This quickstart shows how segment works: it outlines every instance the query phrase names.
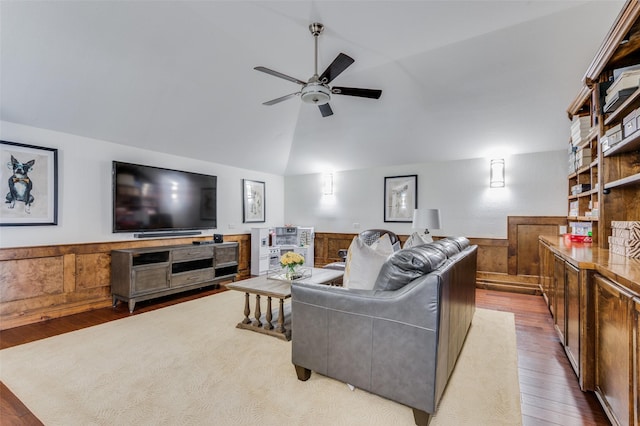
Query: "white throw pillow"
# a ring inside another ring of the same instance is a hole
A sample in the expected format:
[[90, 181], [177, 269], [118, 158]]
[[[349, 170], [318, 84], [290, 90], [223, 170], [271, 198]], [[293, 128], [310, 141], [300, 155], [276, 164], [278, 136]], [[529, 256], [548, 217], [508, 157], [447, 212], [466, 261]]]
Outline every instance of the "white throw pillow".
[[[411, 248], [417, 246], [425, 244], [433, 241], [428, 234], [423, 234], [415, 232], [404, 242], [403, 249]], [[426, 235], [429, 238], [425, 238]]]
[[386, 260], [393, 252], [393, 248], [389, 236], [386, 233], [370, 246], [366, 245], [358, 236], [354, 238], [348, 250], [346, 261], [345, 271], [343, 279], [343, 287], [351, 289], [363, 289], [372, 290], [376, 280], [382, 266]]

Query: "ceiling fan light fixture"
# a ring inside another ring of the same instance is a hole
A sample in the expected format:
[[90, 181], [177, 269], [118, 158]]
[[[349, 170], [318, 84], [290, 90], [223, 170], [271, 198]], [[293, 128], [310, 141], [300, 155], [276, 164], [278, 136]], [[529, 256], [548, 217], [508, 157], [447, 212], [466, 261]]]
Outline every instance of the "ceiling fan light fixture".
[[303, 87], [300, 93], [301, 99], [306, 103], [316, 105], [322, 105], [326, 104], [330, 101], [330, 97], [331, 91], [328, 87], [320, 83], [309, 83]]

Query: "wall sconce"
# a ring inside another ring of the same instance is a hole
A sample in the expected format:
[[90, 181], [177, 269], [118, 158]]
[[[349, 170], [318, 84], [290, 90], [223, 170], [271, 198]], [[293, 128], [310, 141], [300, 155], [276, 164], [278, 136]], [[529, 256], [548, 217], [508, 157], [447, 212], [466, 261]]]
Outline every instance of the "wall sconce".
[[326, 173], [322, 175], [322, 189], [323, 195], [333, 195], [333, 174], [331, 173]]
[[505, 159], [492, 159], [490, 163], [490, 187], [492, 188], [505, 187]]

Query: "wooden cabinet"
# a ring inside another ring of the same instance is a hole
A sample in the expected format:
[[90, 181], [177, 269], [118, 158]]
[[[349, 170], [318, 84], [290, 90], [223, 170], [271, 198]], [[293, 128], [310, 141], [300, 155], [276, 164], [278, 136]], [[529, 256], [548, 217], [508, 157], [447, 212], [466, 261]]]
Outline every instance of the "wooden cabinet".
[[113, 305], [116, 306], [119, 300], [128, 302], [130, 312], [134, 312], [135, 302], [150, 299], [205, 286], [216, 285], [221, 281], [229, 279], [234, 280], [238, 270], [238, 242], [215, 244], [169, 246], [114, 250], [111, 254], [111, 289]]
[[550, 293], [549, 300], [555, 300], [550, 306], [556, 306], [552, 312], [555, 324], [569, 361], [577, 375], [582, 391], [594, 391], [613, 425], [640, 426], [640, 392], [638, 388], [640, 381], [640, 260], [626, 258], [588, 244], [577, 244], [556, 236], [542, 236], [540, 240], [541, 257], [548, 260], [541, 263], [541, 276], [554, 275], [550, 285], [541, 285], [542, 290]]
[[634, 371], [634, 359], [637, 363], [638, 353], [638, 344], [634, 337], [634, 326], [633, 322], [638, 310], [634, 308], [633, 296], [618, 284], [596, 273], [594, 278], [595, 326], [595, 391], [609, 418], [614, 425], [634, 425], [636, 415], [634, 407], [634, 386], [637, 390], [638, 371]]
[[[563, 345], [569, 361], [579, 381], [582, 390], [592, 388], [592, 377], [588, 344], [591, 326], [591, 317], [587, 308], [590, 302], [587, 296], [587, 288], [591, 271], [581, 269], [558, 255], [553, 256], [553, 278], [551, 284], [545, 291], [549, 292], [548, 299], [552, 301], [550, 305], [555, 327], [558, 333], [560, 341]], [[549, 247], [545, 245], [545, 250], [551, 251]]]

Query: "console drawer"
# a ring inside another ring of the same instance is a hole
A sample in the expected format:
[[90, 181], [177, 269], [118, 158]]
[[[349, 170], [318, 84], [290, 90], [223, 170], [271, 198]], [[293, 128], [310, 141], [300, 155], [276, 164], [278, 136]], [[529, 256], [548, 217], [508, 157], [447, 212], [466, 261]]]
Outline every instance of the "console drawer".
[[175, 274], [171, 275], [171, 287], [179, 287], [203, 282], [212, 281], [214, 278], [214, 268], [207, 268], [205, 269], [200, 269], [192, 271]]
[[172, 252], [172, 259], [174, 262], [179, 261], [192, 260], [196, 259], [209, 258], [213, 258], [214, 248], [211, 246], [195, 246], [186, 248], [174, 249]]

